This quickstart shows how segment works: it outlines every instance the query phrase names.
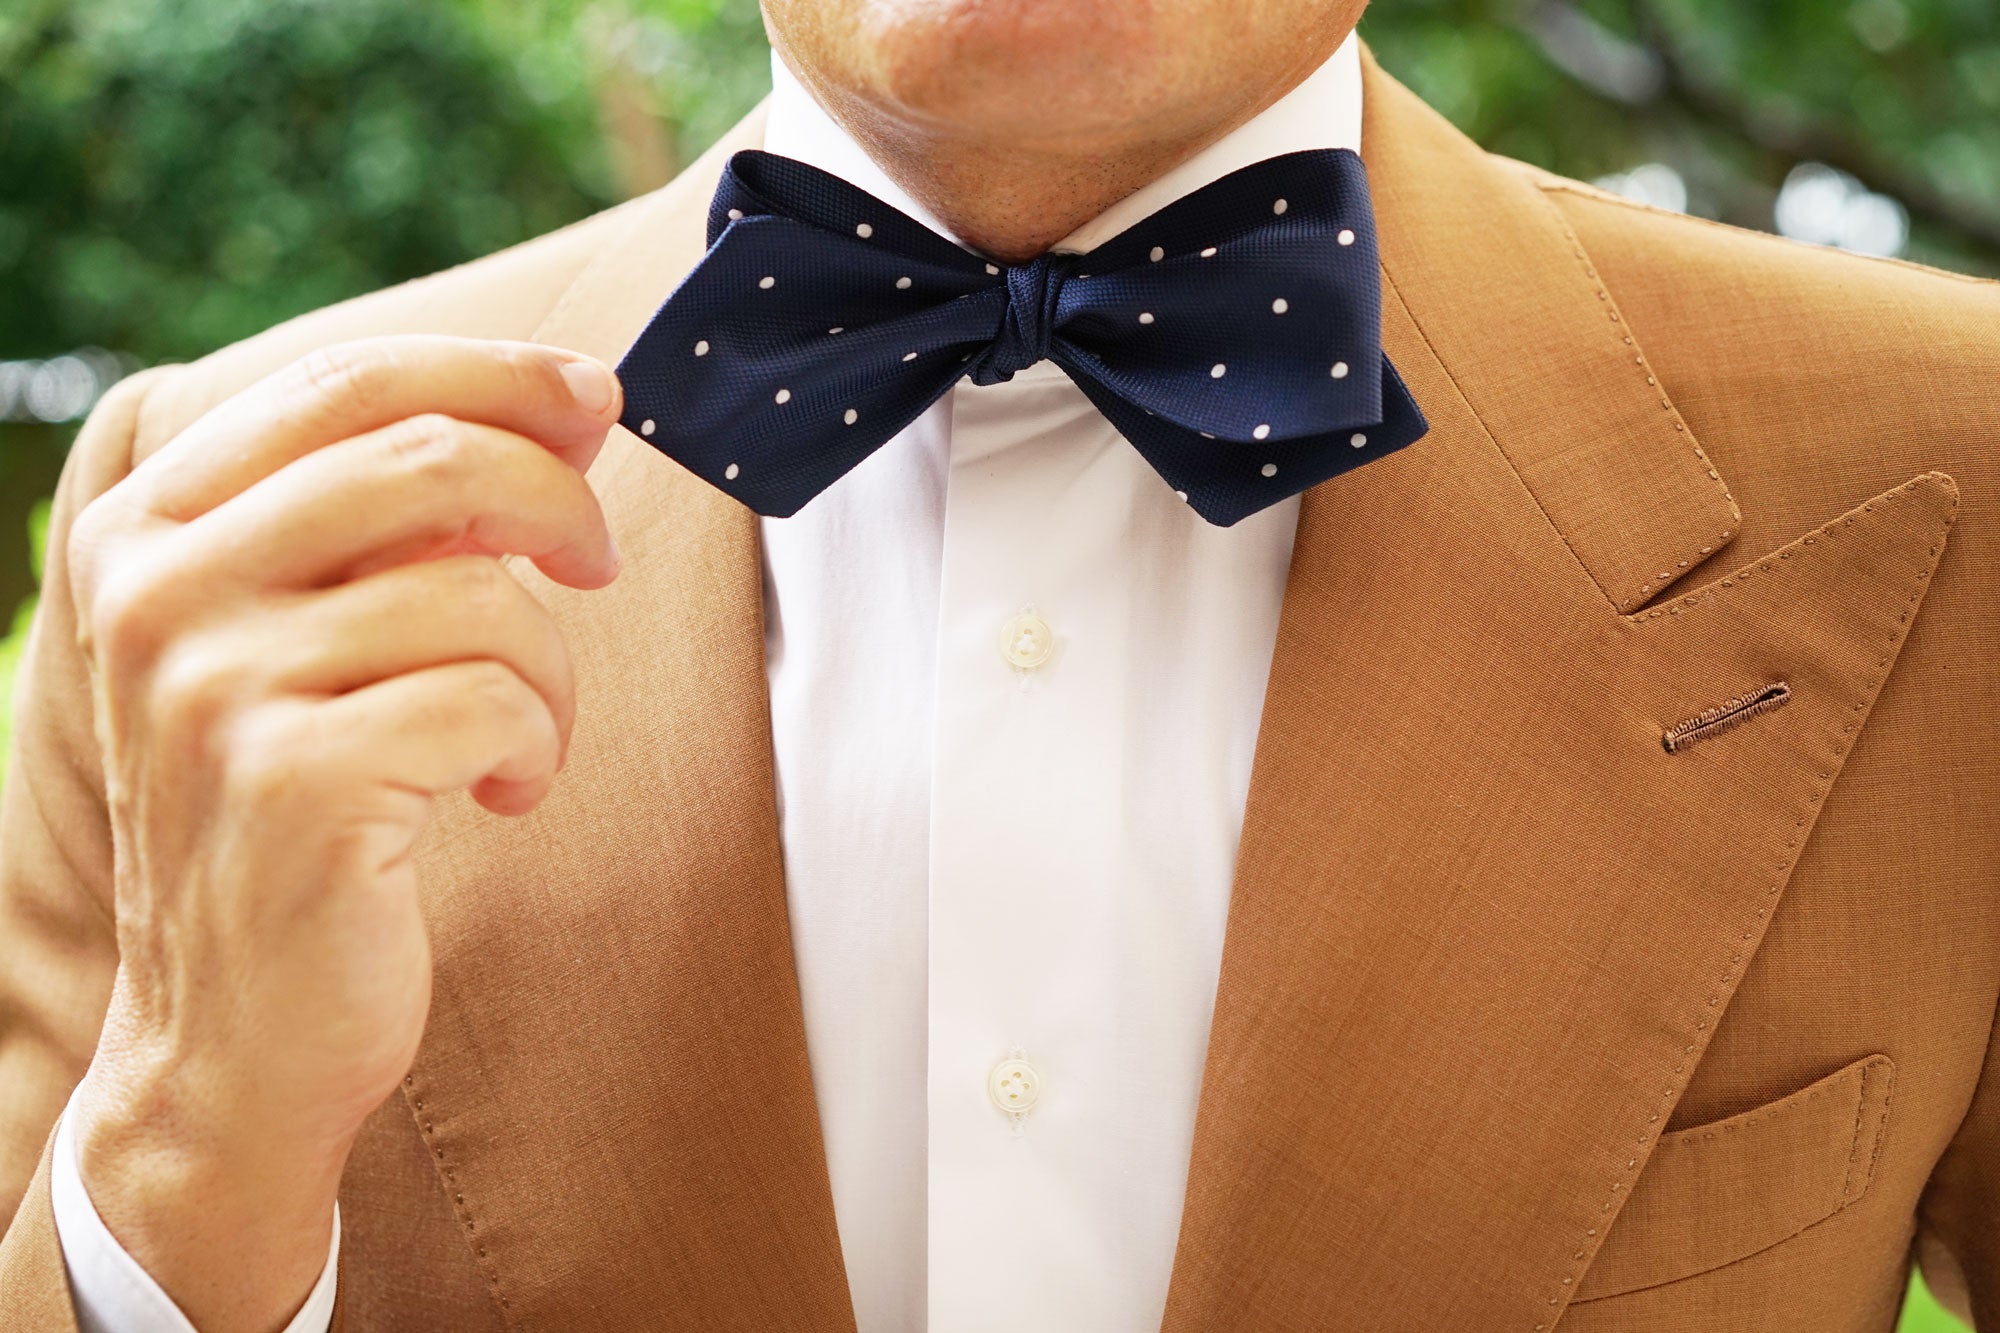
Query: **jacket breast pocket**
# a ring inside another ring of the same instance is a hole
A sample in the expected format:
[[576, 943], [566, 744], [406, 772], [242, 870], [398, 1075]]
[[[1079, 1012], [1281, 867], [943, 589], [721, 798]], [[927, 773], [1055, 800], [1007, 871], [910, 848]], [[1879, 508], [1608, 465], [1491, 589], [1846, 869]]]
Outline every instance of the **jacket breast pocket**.
[[1886, 1124], [1894, 1064], [1885, 1054], [1864, 1058], [1784, 1098], [1719, 1121], [1664, 1134], [1579, 1287], [1576, 1303], [1610, 1297], [1700, 1274], [1750, 1256], [1786, 1240], [1858, 1200], [1867, 1191]]

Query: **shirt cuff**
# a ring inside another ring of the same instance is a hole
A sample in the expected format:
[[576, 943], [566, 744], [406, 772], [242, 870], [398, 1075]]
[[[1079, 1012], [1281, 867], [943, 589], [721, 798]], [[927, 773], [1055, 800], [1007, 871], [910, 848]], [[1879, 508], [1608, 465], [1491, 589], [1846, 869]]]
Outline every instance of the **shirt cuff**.
[[[81, 1178], [69, 1111], [66, 1107], [54, 1144], [51, 1171], [53, 1215], [81, 1333], [197, 1333], [196, 1329], [164, 1290], [112, 1236], [92, 1203]], [[282, 1333], [328, 1333], [335, 1304], [340, 1227], [339, 1209], [336, 1203], [327, 1264], [303, 1305]]]

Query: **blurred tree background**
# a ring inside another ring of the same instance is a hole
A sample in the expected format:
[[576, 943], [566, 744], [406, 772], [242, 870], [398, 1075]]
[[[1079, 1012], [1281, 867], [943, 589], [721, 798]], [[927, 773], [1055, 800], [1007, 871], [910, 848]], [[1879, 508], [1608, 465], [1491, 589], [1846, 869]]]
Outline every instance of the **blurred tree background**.
[[[304, 310], [481, 255], [662, 183], [766, 90], [769, 60], [753, 0], [147, 0], [9, 0], [0, 12], [0, 617], [19, 604], [15, 637], [0, 643], [1, 696], [32, 595], [46, 497], [78, 419], [111, 381], [139, 366], [191, 358]], [[1978, 0], [1377, 0], [1362, 29], [1385, 66], [1487, 147], [1666, 206], [1824, 244], [2000, 275], [2000, 4]], [[1904, 1330], [1956, 1328], [1915, 1290]]]

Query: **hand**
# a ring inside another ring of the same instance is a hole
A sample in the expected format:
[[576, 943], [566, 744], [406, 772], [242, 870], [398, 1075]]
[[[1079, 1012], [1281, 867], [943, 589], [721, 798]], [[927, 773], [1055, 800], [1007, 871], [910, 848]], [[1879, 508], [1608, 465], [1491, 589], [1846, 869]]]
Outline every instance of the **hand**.
[[219, 405], [78, 514], [68, 544], [82, 649], [90, 665], [114, 839], [119, 968], [100, 1046], [75, 1105], [82, 1175], [109, 1228], [206, 1333], [282, 1327], [323, 1267], [338, 1177], [361, 1121], [393, 1091], [414, 1057], [430, 1000], [431, 963], [410, 856], [435, 797], [462, 787], [496, 813], [525, 813], [541, 800], [563, 762], [574, 710], [569, 660], [555, 623], [496, 557], [515, 552], [567, 586], [595, 589], [615, 578], [619, 560], [584, 472], [620, 411], [617, 381], [595, 360], [536, 346], [414, 336], [360, 342], [316, 353]]

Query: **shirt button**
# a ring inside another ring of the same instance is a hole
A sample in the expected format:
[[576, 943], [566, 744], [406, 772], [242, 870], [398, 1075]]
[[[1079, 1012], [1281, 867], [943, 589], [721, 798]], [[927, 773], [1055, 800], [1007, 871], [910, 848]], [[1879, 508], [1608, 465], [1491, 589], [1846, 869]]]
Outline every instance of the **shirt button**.
[[1040, 1076], [1034, 1068], [1022, 1059], [1007, 1059], [996, 1065], [989, 1075], [989, 1093], [995, 1105], [1004, 1111], [1014, 1114], [1026, 1113], [1038, 1102], [1041, 1083]]
[[1055, 637], [1049, 623], [1034, 611], [1024, 611], [1010, 618], [1002, 627], [1000, 638], [1001, 654], [1010, 665], [1020, 670], [1032, 670], [1047, 662], [1053, 653]]

